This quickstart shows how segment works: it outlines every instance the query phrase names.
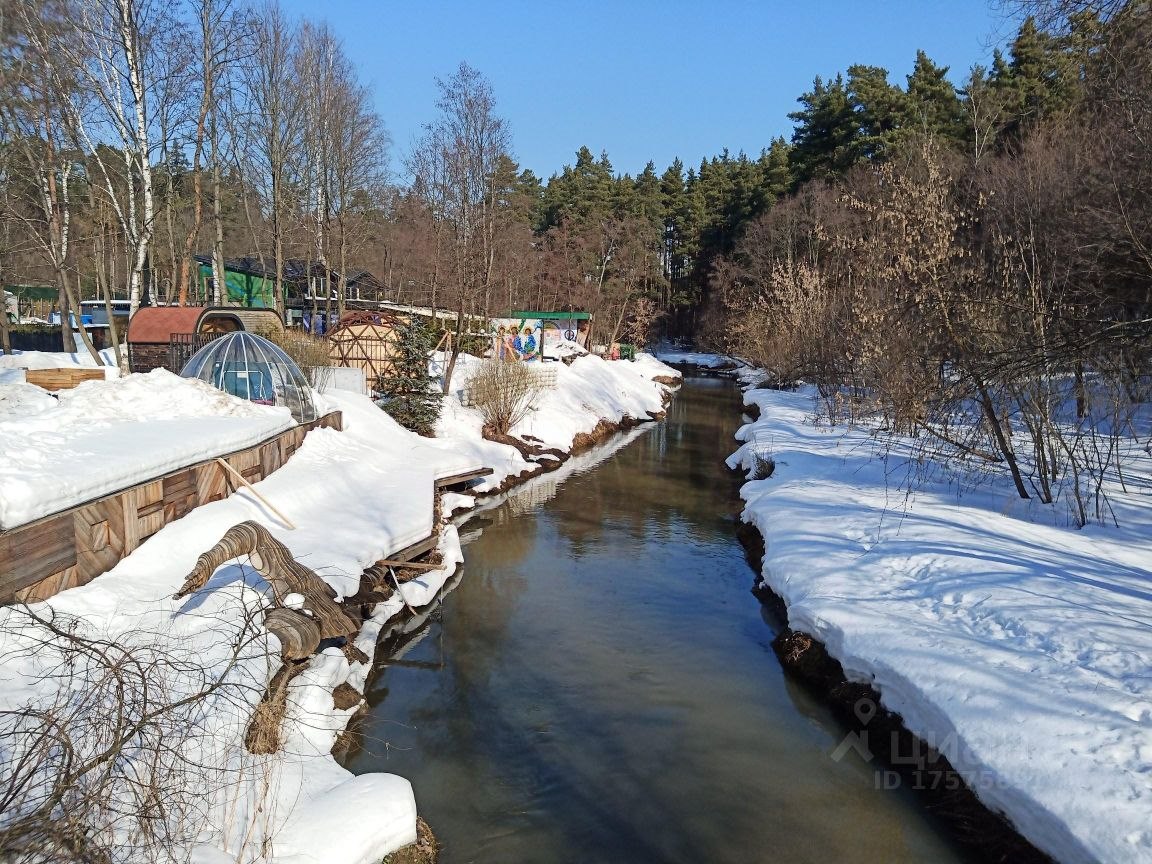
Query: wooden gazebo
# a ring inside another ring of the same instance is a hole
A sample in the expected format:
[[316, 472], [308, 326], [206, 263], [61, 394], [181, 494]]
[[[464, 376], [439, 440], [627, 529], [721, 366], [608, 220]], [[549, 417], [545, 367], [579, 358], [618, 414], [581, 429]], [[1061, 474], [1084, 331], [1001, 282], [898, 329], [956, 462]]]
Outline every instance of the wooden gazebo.
[[329, 342], [329, 356], [334, 365], [359, 368], [363, 369], [369, 387], [374, 388], [378, 379], [390, 377], [395, 371], [394, 362], [397, 352], [397, 327], [403, 320], [402, 316], [386, 311], [356, 311], [345, 314], [336, 326], [327, 334]]

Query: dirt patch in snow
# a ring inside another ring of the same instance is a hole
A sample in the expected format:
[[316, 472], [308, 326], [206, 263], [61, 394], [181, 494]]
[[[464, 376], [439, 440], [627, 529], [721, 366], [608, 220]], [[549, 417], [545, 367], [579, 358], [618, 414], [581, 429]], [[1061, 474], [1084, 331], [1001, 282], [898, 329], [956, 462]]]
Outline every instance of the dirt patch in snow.
[[604, 441], [613, 434], [624, 427], [620, 424], [602, 418], [591, 431], [579, 433], [573, 438], [571, 450], [572, 455], [581, 453]]
[[430, 828], [422, 818], [417, 818], [417, 841], [386, 856], [381, 864], [434, 864], [438, 860], [439, 844]]

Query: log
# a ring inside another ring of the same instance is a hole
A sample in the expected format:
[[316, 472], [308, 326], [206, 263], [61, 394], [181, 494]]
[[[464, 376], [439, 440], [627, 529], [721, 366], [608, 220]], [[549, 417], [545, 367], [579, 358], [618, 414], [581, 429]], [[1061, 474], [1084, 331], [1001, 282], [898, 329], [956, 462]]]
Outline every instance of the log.
[[277, 540], [259, 523], [247, 521], [233, 526], [212, 548], [200, 556], [196, 565], [174, 598], [178, 599], [203, 588], [217, 567], [231, 560], [246, 556], [250, 565], [270, 583], [278, 606], [282, 606], [287, 595], [294, 593], [304, 596], [303, 607], [311, 612], [311, 616], [319, 626], [321, 639], [353, 637], [360, 625], [336, 601], [336, 592], [313, 571], [297, 562], [284, 544]]
[[320, 643], [320, 628], [316, 621], [304, 614], [292, 609], [278, 607], [270, 610], [265, 617], [265, 627], [280, 640], [282, 659], [286, 662], [305, 659], [315, 653]]

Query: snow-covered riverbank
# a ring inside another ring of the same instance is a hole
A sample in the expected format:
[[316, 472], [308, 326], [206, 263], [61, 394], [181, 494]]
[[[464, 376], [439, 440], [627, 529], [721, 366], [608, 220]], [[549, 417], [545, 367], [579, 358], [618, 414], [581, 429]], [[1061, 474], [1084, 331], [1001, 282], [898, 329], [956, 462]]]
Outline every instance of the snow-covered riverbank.
[[[927, 472], [913, 464], [907, 442], [875, 439], [866, 429], [816, 427], [811, 393], [747, 390], [744, 402], [759, 409], [759, 419], [741, 429], [730, 466], [751, 470], [768, 455], [776, 462], [772, 476], [744, 484], [745, 520], [756, 526], [766, 541], [762, 580], [786, 603], [789, 626], [822, 642], [852, 680], [868, 683], [880, 693], [884, 707], [901, 715], [908, 730], [943, 753], [987, 807], [1005, 813], [1024, 837], [1060, 862], [1152, 862], [1152, 499], [1149, 494], [1147, 459], [1130, 471], [1127, 489], [1109, 489], [1120, 527], [1091, 525], [1077, 531], [1058, 509], [1018, 499], [1006, 478], [987, 478], [976, 487], [945, 471]], [[901, 482], [915, 469], [925, 480], [907, 494]]]
[[[106, 574], [33, 607], [32, 612], [74, 625], [88, 639], [141, 646], [164, 658], [151, 700], [177, 699], [215, 682], [215, 691], [199, 702], [186, 735], [172, 742], [183, 766], [198, 768], [196, 788], [171, 789], [167, 813], [181, 824], [167, 837], [177, 858], [187, 854], [202, 864], [229, 861], [368, 863], [415, 839], [415, 804], [408, 781], [388, 775], [351, 776], [329, 755], [336, 736], [357, 708], [334, 708], [333, 691], [344, 684], [362, 692], [371, 664], [352, 661], [338, 647], [325, 648], [290, 685], [283, 751], [270, 757], [249, 755], [243, 747], [244, 730], [279, 659], [274, 637], [261, 633], [255, 641], [238, 639], [255, 612], [267, 604], [268, 585], [240, 560], [219, 568], [205, 589], [182, 601], [171, 599], [197, 560], [232, 525], [250, 518], [263, 523], [302, 562], [319, 573], [341, 598], [354, 593], [364, 567], [432, 531], [434, 479], [482, 465], [495, 469], [479, 488], [498, 488], [507, 478], [538, 469], [514, 447], [483, 440], [478, 413], [449, 396], [437, 439], [425, 439], [403, 430], [364, 397], [338, 393], [327, 396], [325, 408], [343, 411], [344, 431], [314, 430], [287, 463], [255, 488], [298, 527], [290, 531], [246, 490], [199, 508], [160, 530]], [[164, 374], [82, 384], [63, 404], [51, 405], [22, 391], [1, 419], [12, 456], [35, 453], [41, 436], [52, 433], [51, 445], [68, 457], [72, 441], [90, 445], [87, 435], [69, 435], [84, 418], [65, 407], [90, 396], [91, 411], [113, 405], [117, 420], [108, 427], [121, 451], [131, 456], [134, 440], [152, 440], [148, 424], [164, 420], [169, 450], [179, 451], [183, 435], [169, 408], [187, 387], [198, 416], [218, 416], [225, 434], [229, 416], [252, 424], [244, 403], [226, 404], [216, 413], [194, 384]], [[662, 410], [665, 388], [651, 379], [677, 373], [647, 357], [630, 364], [584, 357], [567, 366], [557, 363], [556, 383], [512, 434], [533, 436], [549, 447], [570, 451], [578, 436], [627, 417], [643, 419]], [[55, 676], [60, 658], [56, 643], [18, 607], [0, 609], [0, 710], [13, 711], [30, 704], [66, 712], [85, 696]], [[418, 607], [431, 602], [462, 557], [456, 529], [449, 522], [440, 537], [443, 566], [404, 584], [396, 596], [377, 606], [355, 644], [371, 658], [380, 628], [407, 605]], [[14, 768], [22, 746], [11, 725], [0, 729], [0, 783]], [[122, 833], [126, 849], [133, 820], [120, 818], [115, 825], [91, 825], [92, 830]], [[25, 483], [14, 490], [13, 508], [34, 508]], [[64, 483], [60, 494], [47, 492], [39, 508], [68, 501]], [[101, 745], [82, 737], [74, 742], [82, 752]], [[279, 409], [264, 409], [274, 427]], [[37, 470], [50, 475], [51, 465], [40, 461]], [[191, 446], [204, 448], [191, 433]]]

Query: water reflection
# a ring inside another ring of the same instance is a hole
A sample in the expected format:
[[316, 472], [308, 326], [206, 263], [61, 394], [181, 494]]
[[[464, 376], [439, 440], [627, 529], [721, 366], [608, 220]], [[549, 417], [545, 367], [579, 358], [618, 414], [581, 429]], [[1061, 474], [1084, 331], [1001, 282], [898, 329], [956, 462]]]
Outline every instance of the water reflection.
[[383, 660], [362, 728], [368, 745], [349, 758], [353, 771], [390, 770], [412, 779], [421, 811], [444, 843], [443, 862], [541, 862], [960, 861], [907, 797], [874, 789], [873, 767], [851, 758], [836, 763], [829, 756], [843, 734], [824, 708], [785, 680], [770, 649], [775, 625], [748, 592], [753, 578], [732, 533], [738, 483], [722, 469], [739, 417], [738, 394], [728, 381], [688, 381], [663, 424], [633, 433], [634, 440], [590, 472], [571, 465], [468, 523], [467, 574], [418, 637], [405, 644], [400, 664]]

